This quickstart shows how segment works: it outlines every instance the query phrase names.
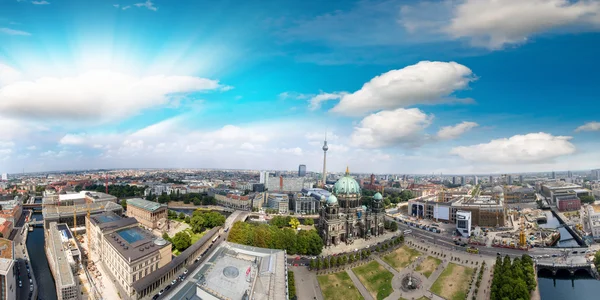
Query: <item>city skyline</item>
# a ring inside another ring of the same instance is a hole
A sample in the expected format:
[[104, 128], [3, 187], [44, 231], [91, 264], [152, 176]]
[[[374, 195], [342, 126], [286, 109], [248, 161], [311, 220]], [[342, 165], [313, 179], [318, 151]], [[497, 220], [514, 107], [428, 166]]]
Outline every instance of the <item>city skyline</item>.
[[599, 8], [585, 1], [537, 0], [525, 4], [520, 1], [464, 1], [438, 6], [424, 1], [355, 1], [326, 3], [314, 1], [281, 5], [276, 1], [240, 2], [232, 7], [217, 3], [158, 1], [14, 1], [2, 1], [0, 13], [0, 174], [74, 169], [183, 168], [295, 170], [303, 163], [308, 171], [319, 172], [323, 163], [322, 142], [327, 135], [327, 170], [340, 174], [349, 165], [351, 172], [386, 174], [497, 174], [599, 169], [595, 158], [600, 157], [600, 120], [596, 115], [600, 60], [596, 54]]

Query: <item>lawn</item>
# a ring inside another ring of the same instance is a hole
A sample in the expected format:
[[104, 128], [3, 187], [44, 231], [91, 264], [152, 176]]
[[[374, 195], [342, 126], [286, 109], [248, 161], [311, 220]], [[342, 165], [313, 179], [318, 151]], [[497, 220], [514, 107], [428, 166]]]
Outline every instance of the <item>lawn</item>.
[[434, 257], [428, 256], [415, 270], [420, 273], [424, 275], [425, 277], [429, 278], [430, 276], [435, 270], [442, 262], [441, 260]]
[[395, 269], [400, 272], [404, 268], [414, 261], [415, 261], [417, 257], [422, 254], [416, 250], [415, 250], [404, 245], [393, 252], [383, 257], [383, 260]]
[[381, 265], [377, 261], [374, 261], [359, 267], [354, 268], [353, 271], [374, 298], [381, 300], [385, 298], [390, 295], [393, 291], [391, 282], [393, 278], [393, 274], [387, 270]]
[[[206, 230], [200, 233], [195, 233], [189, 228], [186, 229], [182, 231], [186, 233], [191, 236], [191, 245], [192, 245], [202, 238], [201, 237], [209, 230]], [[174, 256], [178, 256], [181, 252], [178, 250], [173, 248], [172, 253]]]
[[330, 274], [317, 276], [318, 281], [323, 295], [326, 300], [342, 299], [353, 300], [357, 300], [364, 299], [358, 290], [354, 285], [348, 274], [344, 271], [336, 273]]
[[463, 300], [468, 293], [469, 283], [471, 277], [475, 269], [449, 263], [446, 268], [432, 286], [430, 290], [434, 293], [444, 298], [451, 300]]

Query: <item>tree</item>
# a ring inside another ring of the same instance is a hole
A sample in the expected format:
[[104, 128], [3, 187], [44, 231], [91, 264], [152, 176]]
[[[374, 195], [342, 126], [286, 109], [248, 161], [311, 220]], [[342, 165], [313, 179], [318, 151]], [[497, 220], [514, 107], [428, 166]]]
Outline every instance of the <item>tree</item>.
[[595, 198], [592, 196], [584, 195], [579, 197], [582, 203], [591, 204], [593, 204], [595, 202]]
[[398, 229], [398, 224], [396, 222], [392, 221], [390, 225], [390, 229], [392, 232], [396, 232]]
[[191, 220], [192, 219], [188, 216], [186, 216], [184, 220], [185, 223], [189, 224]]
[[193, 197], [191, 200], [195, 206], [198, 206], [202, 204], [201, 198], [200, 200], [198, 197]]
[[305, 220], [304, 218], [304, 224], [310, 226], [314, 225], [314, 219], [310, 218], [306, 218]]
[[169, 236], [168, 233], [164, 232], [162, 236], [162, 238], [168, 241], [172, 241], [171, 240]]
[[176, 249], [180, 251], [183, 251], [188, 248], [191, 244], [191, 239], [190, 235], [185, 232], [181, 231], [183, 232], [179, 232], [173, 237], [172, 241]]
[[181, 220], [185, 219], [185, 217], [186, 215], [182, 212], [180, 212], [178, 216], [178, 219], [183, 219]]
[[300, 224], [299, 220], [296, 218], [291, 218], [291, 219], [289, 223], [290, 227], [293, 229], [297, 229]]
[[123, 208], [124, 209], [126, 210], [127, 208], [127, 201], [124, 199], [123, 198], [120, 202], [120, 204]]

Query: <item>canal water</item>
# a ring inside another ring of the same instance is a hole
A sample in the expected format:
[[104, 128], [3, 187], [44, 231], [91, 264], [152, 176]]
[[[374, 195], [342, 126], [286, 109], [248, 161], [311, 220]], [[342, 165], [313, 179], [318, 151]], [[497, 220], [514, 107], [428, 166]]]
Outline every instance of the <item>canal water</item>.
[[[575, 276], [575, 277], [567, 276], [569, 277], [538, 277], [538, 282], [540, 290], [541, 300], [589, 299], [597, 299], [600, 294], [600, 281], [590, 277]], [[555, 247], [579, 247], [578, 243], [573, 239], [571, 234], [564, 228], [559, 228], [561, 238]], [[548, 228], [556, 228], [560, 226], [559, 220], [549, 211], [545, 211], [548, 221], [546, 224], [540, 224], [541, 227]]]
[[[571, 234], [562, 226], [559, 230], [561, 236], [559, 241], [557, 242], [556, 247], [577, 247], [579, 246], [576, 240], [574, 240]], [[545, 228], [556, 228], [561, 225], [558, 219], [553, 215], [551, 211], [545, 211], [547, 218], [547, 224], [541, 224], [538, 226]]]
[[[27, 249], [38, 288], [38, 299], [49, 300], [56, 300], [57, 298], [55, 284], [52, 274], [50, 270], [44, 248], [45, 246], [43, 228], [37, 226], [33, 231], [28, 233], [27, 244]], [[41, 213], [34, 213], [31, 218], [37, 220], [43, 219]]]

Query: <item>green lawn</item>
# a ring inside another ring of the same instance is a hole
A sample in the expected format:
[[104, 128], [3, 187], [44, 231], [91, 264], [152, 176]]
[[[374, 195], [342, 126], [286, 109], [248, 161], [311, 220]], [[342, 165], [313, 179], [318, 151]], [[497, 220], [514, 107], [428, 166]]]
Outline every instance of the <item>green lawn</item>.
[[428, 256], [415, 270], [420, 273], [429, 278], [430, 276], [435, 270], [442, 262], [441, 260], [434, 257]]
[[381, 265], [377, 261], [373, 261], [357, 268], [352, 269], [353, 271], [374, 298], [381, 300], [385, 298], [390, 295], [393, 291], [391, 282], [393, 278], [393, 274], [387, 270]]
[[357, 288], [354, 285], [348, 274], [344, 271], [336, 273], [330, 274], [317, 276], [318, 281], [325, 300], [335, 300], [339, 299], [350, 300], [364, 300]]
[[[186, 229], [182, 231], [186, 233], [191, 236], [191, 245], [192, 245], [202, 238], [202, 236], [209, 230], [206, 230], [200, 233], [195, 233], [189, 228]], [[179, 250], [175, 249], [171, 251], [174, 256], [178, 256], [181, 252]]]
[[464, 300], [467, 294], [468, 294], [469, 282], [474, 270], [473, 268], [466, 267], [452, 263], [449, 263], [445, 270], [440, 275], [436, 281], [435, 281], [430, 290], [434, 293], [446, 299], [453, 300]]
[[414, 249], [408, 247], [404, 245], [393, 252], [387, 255], [383, 256], [383, 260], [395, 269], [400, 272], [404, 268], [414, 261], [415, 261], [417, 257], [421, 255], [421, 253]]

